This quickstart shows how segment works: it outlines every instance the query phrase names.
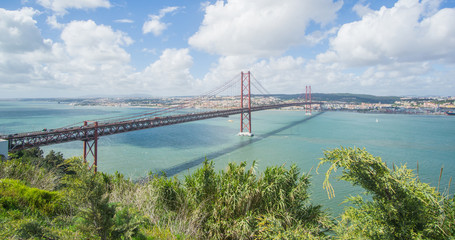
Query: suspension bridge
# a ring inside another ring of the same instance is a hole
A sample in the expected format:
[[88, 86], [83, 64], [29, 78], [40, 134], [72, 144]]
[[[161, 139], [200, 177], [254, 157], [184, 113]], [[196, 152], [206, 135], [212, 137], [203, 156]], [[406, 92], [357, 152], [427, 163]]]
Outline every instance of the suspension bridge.
[[[252, 136], [252, 129], [251, 112], [297, 106], [303, 106], [307, 114], [311, 114], [313, 104], [321, 106], [322, 102], [311, 102], [311, 86], [306, 86], [306, 90], [304, 98], [300, 97], [298, 101], [288, 102], [278, 102], [261, 104], [253, 102], [254, 98], [251, 86], [261, 94], [261, 96], [271, 95], [254, 76], [249, 72], [241, 72], [239, 82], [238, 76], [222, 84], [218, 87], [198, 97], [188, 99], [179, 104], [168, 107], [156, 109], [152, 111], [137, 114], [125, 115], [114, 117], [95, 120], [90, 120], [60, 128], [40, 131], [19, 133], [0, 136], [0, 139], [7, 141], [7, 151], [10, 152], [25, 149], [68, 142], [75, 141], [83, 141], [83, 156], [85, 163], [90, 156], [93, 160], [92, 168], [97, 172], [98, 156], [98, 138], [104, 136], [164, 126], [221, 117], [226, 117], [231, 115], [240, 114], [240, 130], [239, 135], [244, 136]], [[231, 99], [237, 107], [230, 106], [225, 108], [206, 108], [201, 111], [194, 112], [195, 106], [212, 100], [230, 89], [239, 89], [240, 88], [241, 92]], [[184, 109], [194, 110], [189, 112]]]

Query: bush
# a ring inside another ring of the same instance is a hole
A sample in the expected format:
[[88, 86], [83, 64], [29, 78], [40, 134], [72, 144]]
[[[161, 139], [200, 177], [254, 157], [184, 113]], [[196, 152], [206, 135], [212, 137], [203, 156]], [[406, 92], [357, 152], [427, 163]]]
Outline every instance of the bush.
[[113, 227], [112, 219], [115, 214], [115, 205], [109, 203], [110, 182], [108, 175], [101, 173], [95, 173], [89, 170], [85, 163], [83, 165], [81, 158], [73, 158], [69, 160], [70, 165], [69, 170], [74, 172], [76, 174], [64, 176], [63, 182], [66, 186], [65, 191], [72, 206], [74, 206], [78, 217], [77, 225], [81, 231], [89, 235], [95, 233], [102, 239], [108, 239]]
[[92, 172], [80, 158], [73, 158], [68, 161], [69, 167], [67, 169], [75, 174], [67, 175], [62, 179], [65, 185], [65, 191], [74, 208], [76, 219], [75, 223], [78, 229], [90, 238], [97, 237], [101, 239], [130, 239], [142, 236], [140, 232], [140, 227], [144, 222], [141, 214], [134, 208], [110, 201], [111, 193], [114, 187], [123, 187], [128, 184], [121, 175], [117, 174], [113, 176], [99, 172], [97, 173]]
[[8, 179], [0, 179], [0, 206], [6, 209], [29, 209], [33, 211], [37, 211], [45, 215], [49, 216], [58, 214], [64, 212], [66, 208], [66, 205], [63, 198], [62, 193], [58, 192], [48, 191], [35, 188], [28, 187], [22, 183], [18, 180]]
[[326, 174], [324, 185], [331, 197], [335, 193], [329, 182], [330, 174], [339, 168], [343, 169], [340, 179], [362, 187], [373, 197], [371, 201], [364, 200], [361, 196], [350, 197], [345, 201], [353, 204], [353, 206], [347, 207], [335, 229], [340, 239], [448, 239], [454, 237], [454, 214], [455, 210], [453, 198], [443, 196], [432, 187], [416, 178], [412, 171], [403, 166], [393, 171], [378, 157], [374, 157], [364, 149], [354, 148], [342, 148], [325, 152], [320, 164], [330, 163], [331, 165]]
[[[52, 239], [266, 239], [325, 239], [333, 237], [325, 234], [333, 229], [338, 239], [450, 239], [455, 237], [455, 198], [441, 194], [427, 184], [420, 182], [406, 166], [391, 170], [378, 157], [374, 157], [363, 149], [343, 148], [325, 152], [320, 164], [330, 163], [323, 186], [332, 197], [334, 193], [329, 181], [331, 173], [342, 168], [341, 179], [363, 187], [371, 197], [366, 200], [360, 195], [346, 199], [353, 205], [348, 206], [335, 226], [319, 205], [314, 205], [309, 202], [310, 175], [301, 173], [295, 165], [286, 168], [282, 166], [269, 167], [262, 173], [255, 173], [255, 162], [248, 168], [246, 163], [230, 163], [226, 169], [218, 172], [214, 171], [214, 163], [206, 160], [201, 168], [181, 180], [153, 174], [146, 183], [136, 184], [119, 174], [92, 173], [79, 157], [62, 161], [65, 166], [59, 173], [46, 178], [46, 168], [31, 165], [30, 160], [42, 158], [42, 152], [35, 150], [16, 154], [18, 158], [1, 162], [0, 175], [0, 239], [25, 238]], [[53, 153], [47, 156], [46, 165], [57, 169], [62, 163], [61, 155]], [[60, 187], [60, 191], [49, 191], [52, 182]], [[40, 180], [49, 182], [40, 184], [47, 190], [36, 188]]]
[[[321, 211], [319, 206], [314, 206], [309, 203], [307, 190], [309, 186], [309, 175], [300, 175], [298, 168], [294, 165], [288, 170], [283, 167], [268, 167], [264, 173], [259, 176], [254, 173], [255, 164], [247, 170], [245, 162], [239, 164], [229, 163], [227, 170], [215, 174], [213, 162], [205, 161], [203, 167], [197, 170], [191, 175], [186, 177], [183, 186], [175, 183], [171, 184], [173, 190], [169, 191], [169, 182], [162, 182], [163, 195], [171, 198], [163, 201], [179, 202], [175, 205], [192, 212], [192, 217], [199, 220], [193, 222], [200, 224], [202, 235], [216, 239], [253, 239], [259, 228], [259, 217], [266, 215], [271, 216], [281, 223], [284, 229], [301, 226], [307, 234], [315, 237], [320, 236], [325, 228], [330, 228], [331, 223], [327, 216]], [[305, 221], [305, 225], [299, 225]], [[182, 198], [181, 194], [185, 194]]]
[[29, 221], [25, 221], [21, 224], [20, 225], [17, 232], [19, 236], [19, 237], [28, 239], [33, 237], [42, 238], [44, 234], [45, 231], [41, 223], [35, 220], [31, 220]]
[[22, 180], [28, 185], [36, 188], [48, 190], [56, 190], [59, 186], [59, 179], [62, 177], [63, 171], [62, 169], [66, 167], [66, 165], [60, 165], [60, 170], [59, 168], [46, 163], [46, 161], [58, 161], [54, 158], [63, 159], [63, 156], [59, 153], [55, 153], [52, 151], [46, 156], [46, 160], [43, 156], [43, 151], [38, 148], [31, 148], [33, 149], [24, 150], [12, 153], [10, 153], [11, 160], [1, 161], [0, 164], [0, 178], [8, 178]]

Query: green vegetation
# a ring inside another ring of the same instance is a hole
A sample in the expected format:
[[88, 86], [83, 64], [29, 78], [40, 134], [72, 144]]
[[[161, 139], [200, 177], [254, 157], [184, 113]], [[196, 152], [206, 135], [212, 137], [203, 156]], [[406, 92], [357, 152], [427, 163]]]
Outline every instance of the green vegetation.
[[455, 211], [454, 198], [442, 195], [432, 187], [416, 178], [412, 171], [403, 166], [394, 170], [389, 169], [380, 157], [374, 157], [363, 149], [343, 148], [325, 152], [325, 156], [319, 164], [332, 163], [327, 172], [324, 187], [328, 191], [329, 197], [333, 196], [334, 190], [329, 181], [330, 174], [339, 168], [343, 169], [339, 179], [361, 186], [372, 199], [368, 201], [359, 196], [351, 197], [345, 200], [353, 205], [346, 208], [337, 225], [334, 229], [340, 239], [453, 239], [455, 235]]
[[205, 161], [202, 167], [181, 180], [160, 175], [150, 174], [145, 182], [135, 183], [118, 174], [93, 173], [79, 158], [63, 159], [61, 154], [53, 152], [44, 157], [40, 149], [32, 149], [16, 153], [0, 163], [0, 239], [449, 239], [455, 237], [455, 207], [453, 198], [441, 194], [429, 185], [420, 182], [405, 165], [392, 171], [378, 157], [374, 157], [362, 149], [341, 148], [327, 151], [320, 164], [330, 163], [324, 186], [331, 197], [335, 193], [328, 180], [333, 172], [341, 167], [342, 173], [338, 178], [363, 187], [370, 196], [367, 201], [360, 196], [352, 197], [346, 200], [351, 203], [339, 218], [332, 218], [317, 205], [310, 204], [308, 190], [311, 176], [301, 173], [295, 165], [288, 167], [281, 166], [269, 167], [262, 173], [257, 173], [255, 162], [249, 168], [245, 162], [239, 164], [231, 163], [223, 171], [215, 172], [213, 162]]

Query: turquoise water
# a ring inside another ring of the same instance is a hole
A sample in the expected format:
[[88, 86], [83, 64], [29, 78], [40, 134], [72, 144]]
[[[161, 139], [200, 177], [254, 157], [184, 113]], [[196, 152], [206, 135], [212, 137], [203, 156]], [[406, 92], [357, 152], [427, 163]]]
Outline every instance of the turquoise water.
[[[213, 119], [102, 137], [99, 142], [99, 170], [112, 173], [118, 171], [133, 179], [144, 176], [149, 172], [167, 171], [171, 175], [176, 174], [178, 178], [192, 171], [207, 157], [214, 160], [216, 168], [222, 169], [230, 162], [246, 161], [250, 164], [256, 160], [258, 172], [272, 165], [286, 165], [297, 164], [301, 170], [312, 174], [312, 200], [330, 209], [336, 215], [343, 209], [339, 205], [347, 195], [357, 194], [360, 190], [346, 183], [333, 181], [336, 195], [335, 199], [329, 200], [322, 186], [326, 167], [321, 167], [318, 175], [315, 170], [324, 150], [341, 146], [352, 147], [365, 147], [372, 155], [380, 156], [389, 166], [406, 164], [414, 170], [419, 163], [419, 177], [433, 186], [437, 186], [441, 166], [444, 169], [440, 187], [446, 190], [450, 177], [455, 176], [455, 117], [447, 116], [400, 115], [384, 114], [365, 114], [342, 112], [327, 112], [309, 119], [303, 111], [262, 111], [253, 113], [253, 138], [236, 136], [239, 130], [239, 116]], [[5, 134], [61, 127], [80, 121], [140, 112], [147, 109], [135, 108], [101, 107], [78, 107], [50, 102], [34, 102], [0, 101], [0, 133]], [[82, 156], [82, 142], [72, 142], [42, 148], [47, 152], [52, 149], [62, 152], [65, 157]], [[452, 183], [451, 192], [455, 191]]]

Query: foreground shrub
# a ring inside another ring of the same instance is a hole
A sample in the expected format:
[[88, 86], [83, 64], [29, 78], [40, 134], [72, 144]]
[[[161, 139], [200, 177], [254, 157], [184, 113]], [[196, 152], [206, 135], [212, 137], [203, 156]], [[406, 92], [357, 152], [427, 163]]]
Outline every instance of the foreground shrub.
[[62, 180], [65, 186], [65, 192], [74, 209], [73, 210], [76, 217], [76, 227], [89, 238], [99, 237], [101, 239], [129, 239], [140, 236], [139, 229], [143, 221], [139, 212], [133, 208], [110, 202], [110, 194], [115, 182], [123, 182], [124, 180], [100, 172], [95, 174], [84, 164], [80, 158], [73, 158], [68, 161], [69, 166], [67, 170], [73, 173], [65, 176]]
[[331, 197], [335, 193], [329, 182], [329, 178], [332, 172], [342, 167], [342, 175], [338, 178], [360, 186], [370, 195], [372, 200], [364, 200], [362, 196], [349, 197], [346, 201], [354, 206], [347, 207], [335, 229], [339, 238], [344, 239], [452, 239], [455, 235], [454, 225], [455, 217], [454, 199], [447, 196], [443, 196], [432, 187], [416, 178], [412, 171], [403, 166], [393, 171], [378, 157], [374, 157], [364, 149], [354, 148], [343, 148], [325, 152], [320, 164], [330, 163], [331, 165], [326, 174], [324, 185]]
[[312, 231], [308, 231], [308, 226], [311, 230], [311, 226], [304, 222], [300, 222], [300, 223], [293, 226], [288, 226], [284, 225], [282, 221], [272, 216], [268, 215], [268, 216], [259, 217], [258, 227], [258, 231], [255, 235], [255, 239], [260, 240], [276, 239], [285, 240], [316, 239], [320, 239], [323, 237], [312, 234]]
[[151, 233], [150, 228], [144, 231], [147, 236], [153, 236], [166, 239], [254, 239], [259, 238], [266, 239], [271, 236], [279, 237], [296, 235], [296, 239], [300, 237], [318, 239], [326, 237], [324, 232], [331, 228], [332, 223], [328, 216], [322, 211], [320, 206], [310, 204], [309, 199], [308, 188], [310, 183], [309, 175], [300, 173], [299, 169], [294, 165], [289, 168], [281, 167], [269, 167], [261, 174], [255, 172], [255, 164], [248, 169], [245, 162], [238, 164], [230, 163], [225, 171], [215, 172], [213, 162], [205, 161], [203, 166], [181, 180], [174, 178], [167, 178], [162, 175], [151, 175], [148, 181], [142, 184], [136, 184], [115, 180], [110, 199], [125, 205], [132, 206], [146, 216], [155, 233]]
[[42, 214], [50, 216], [51, 215], [55, 215], [62, 212], [66, 209], [66, 205], [63, 198], [62, 193], [58, 192], [48, 191], [29, 187], [24, 184], [18, 180], [8, 179], [0, 179], [0, 207], [7, 209], [28, 209], [32, 211], [36, 211]]
[[247, 170], [245, 162], [238, 164], [230, 163], [226, 170], [216, 173], [212, 162], [205, 161], [202, 167], [186, 178], [181, 187], [178, 183], [163, 182], [161, 187], [163, 202], [169, 210], [179, 208], [191, 213], [191, 218], [196, 219], [195, 223], [199, 224], [202, 236], [215, 239], [254, 239], [259, 232], [259, 221], [262, 216], [271, 216], [282, 226], [282, 230], [299, 226], [307, 235], [316, 237], [323, 236], [323, 231], [331, 226], [329, 219], [320, 209], [320, 207], [311, 205], [308, 199], [309, 176], [305, 174], [300, 175], [298, 168], [294, 165], [287, 169], [283, 166], [267, 168], [264, 173], [258, 176], [254, 171], [255, 164]]
[[[16, 159], [1, 162], [0, 174], [0, 239], [197, 239], [326, 239], [330, 238], [349, 239], [455, 239], [455, 203], [453, 197], [442, 195], [427, 184], [420, 182], [406, 166], [391, 170], [378, 158], [361, 149], [343, 148], [325, 152], [320, 164], [330, 163], [324, 186], [331, 197], [335, 193], [329, 182], [330, 175], [338, 169], [342, 169], [341, 179], [363, 187], [370, 196], [366, 200], [361, 196], [351, 197], [346, 201], [352, 204], [345, 209], [336, 227], [319, 205], [310, 204], [308, 190], [310, 182], [308, 174], [302, 174], [294, 164], [287, 169], [283, 166], [269, 167], [262, 173], [255, 173], [255, 162], [248, 168], [246, 163], [230, 163], [225, 170], [215, 172], [213, 162], [205, 161], [201, 168], [181, 180], [160, 175], [151, 175], [148, 180], [138, 184], [126, 179], [120, 174], [92, 173], [80, 158], [72, 158], [64, 161], [64, 166], [54, 178], [59, 191], [49, 191], [49, 182], [43, 185], [45, 190], [36, 188], [39, 179], [46, 181], [45, 166], [62, 167], [61, 154], [52, 153], [41, 167], [33, 166], [31, 162], [39, 163], [43, 159], [41, 151], [35, 150], [23, 153]], [[4, 177], [13, 175], [17, 179], [10, 179]], [[334, 230], [330, 235], [324, 233]]]
[[55, 190], [57, 189], [60, 176], [57, 175], [54, 171], [43, 168], [37, 165], [33, 165], [23, 161], [22, 159], [10, 159], [12, 160], [0, 161], [0, 179], [8, 178], [13, 179], [22, 180], [30, 186], [41, 189], [50, 190]]

